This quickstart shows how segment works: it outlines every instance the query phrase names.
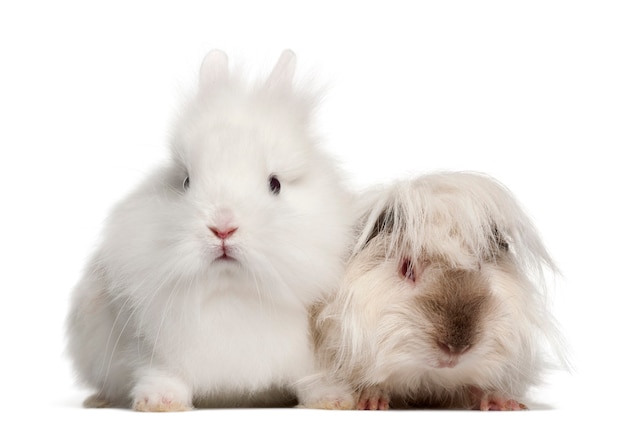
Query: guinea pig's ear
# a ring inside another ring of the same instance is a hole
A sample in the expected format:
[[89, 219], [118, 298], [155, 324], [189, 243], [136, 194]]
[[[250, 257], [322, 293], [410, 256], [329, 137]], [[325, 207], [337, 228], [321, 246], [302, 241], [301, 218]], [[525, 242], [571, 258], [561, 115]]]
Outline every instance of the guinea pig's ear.
[[199, 83], [200, 93], [205, 94], [217, 86], [224, 83], [228, 78], [228, 57], [223, 51], [215, 49], [209, 52], [205, 57], [202, 63], [200, 71]]
[[364, 247], [373, 239], [379, 235], [384, 232], [391, 232], [393, 229], [395, 220], [395, 216], [394, 212], [392, 208], [387, 207], [386, 209], [381, 212], [374, 223], [370, 225], [368, 231], [363, 233], [366, 238], [362, 246]]
[[494, 226], [493, 229], [493, 237], [496, 243], [496, 244], [501, 251], [505, 251], [505, 252], [509, 250], [509, 244], [503, 233], [496, 227], [498, 226]]
[[296, 55], [292, 50], [286, 49], [282, 53], [267, 80], [266, 84], [268, 88], [273, 89], [289, 88], [292, 86], [296, 65]]
[[488, 257], [495, 257], [502, 253], [505, 253], [509, 251], [509, 243], [504, 233], [495, 225], [491, 226], [490, 238], [491, 242], [490, 251], [489, 251], [491, 255]]

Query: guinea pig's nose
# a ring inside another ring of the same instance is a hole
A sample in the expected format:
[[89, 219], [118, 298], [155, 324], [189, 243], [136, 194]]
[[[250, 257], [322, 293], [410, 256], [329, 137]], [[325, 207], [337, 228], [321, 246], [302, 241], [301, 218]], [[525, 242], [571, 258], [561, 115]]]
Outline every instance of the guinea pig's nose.
[[457, 345], [455, 344], [438, 341], [437, 344], [440, 349], [446, 354], [451, 356], [454, 355], [460, 355], [466, 352], [471, 346], [470, 344], [463, 344]]
[[222, 228], [214, 227], [210, 226], [209, 228], [214, 235], [220, 239], [224, 240], [228, 238], [234, 234], [238, 229], [238, 227], [230, 227]]

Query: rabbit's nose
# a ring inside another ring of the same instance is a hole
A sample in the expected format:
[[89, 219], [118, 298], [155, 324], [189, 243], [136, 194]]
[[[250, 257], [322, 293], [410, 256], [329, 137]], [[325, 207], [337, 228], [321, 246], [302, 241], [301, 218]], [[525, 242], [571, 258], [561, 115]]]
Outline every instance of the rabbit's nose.
[[209, 228], [214, 235], [220, 239], [224, 240], [232, 236], [238, 229], [238, 227], [229, 227], [223, 228], [213, 227], [209, 227]]

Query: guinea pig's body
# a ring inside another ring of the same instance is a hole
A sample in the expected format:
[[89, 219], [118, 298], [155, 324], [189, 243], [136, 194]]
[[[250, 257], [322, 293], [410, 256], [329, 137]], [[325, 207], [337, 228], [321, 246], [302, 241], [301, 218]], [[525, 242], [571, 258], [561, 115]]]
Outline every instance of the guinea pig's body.
[[361, 235], [338, 291], [321, 306], [315, 321], [318, 355], [331, 380], [341, 381], [347, 391], [356, 393], [353, 405], [360, 409], [381, 409], [412, 406], [478, 409], [522, 409], [528, 389], [538, 383], [547, 364], [546, 353], [559, 351], [560, 336], [547, 307], [543, 276], [545, 270], [556, 270], [532, 224], [508, 190], [489, 177], [469, 173], [442, 173], [423, 176], [412, 181], [401, 181], [378, 193], [361, 225]]
[[250, 88], [229, 75], [226, 55], [215, 50], [206, 57], [201, 70], [199, 94], [183, 112], [172, 142], [171, 160], [117, 206], [109, 217], [102, 241], [75, 290], [68, 322], [68, 351], [80, 380], [96, 392], [84, 403], [88, 406], [127, 406], [146, 411], [186, 410], [196, 406], [272, 406], [313, 401], [315, 389], [299, 382], [313, 371], [314, 359], [308, 319], [308, 307], [339, 282], [350, 241], [351, 199], [331, 159], [321, 152], [310, 129], [311, 101], [291, 87], [295, 57], [289, 50], [284, 52], [266, 83]]

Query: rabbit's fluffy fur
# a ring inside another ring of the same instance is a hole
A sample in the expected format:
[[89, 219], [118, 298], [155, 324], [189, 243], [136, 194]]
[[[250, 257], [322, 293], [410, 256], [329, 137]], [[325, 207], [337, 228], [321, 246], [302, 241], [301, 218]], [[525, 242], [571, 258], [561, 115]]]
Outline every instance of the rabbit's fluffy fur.
[[68, 351], [80, 380], [95, 391], [86, 406], [119, 406], [151, 411], [185, 410], [197, 406], [287, 405], [297, 401], [310, 403], [316, 395], [313, 387], [299, 382], [313, 371], [314, 359], [309, 330], [308, 310], [312, 303], [337, 286], [351, 244], [352, 201], [334, 161], [321, 150], [310, 123], [316, 99], [293, 84], [295, 57], [291, 51], [284, 52], [267, 80], [253, 85], [230, 74], [226, 54], [212, 50], [202, 64], [197, 96], [190, 100], [177, 123], [171, 145], [171, 159], [149, 177], [114, 209], [108, 220], [102, 240], [75, 289], [68, 325]]

